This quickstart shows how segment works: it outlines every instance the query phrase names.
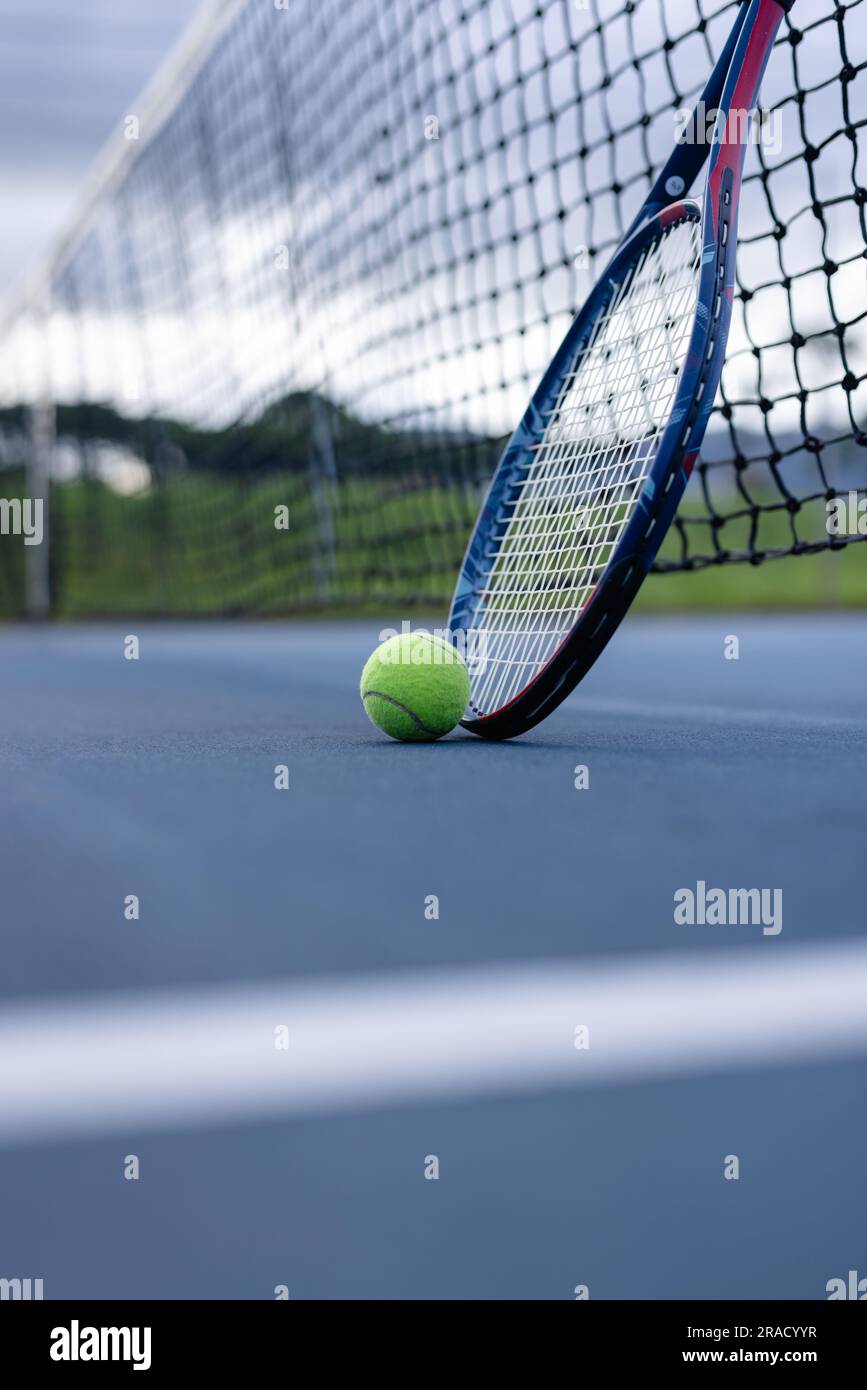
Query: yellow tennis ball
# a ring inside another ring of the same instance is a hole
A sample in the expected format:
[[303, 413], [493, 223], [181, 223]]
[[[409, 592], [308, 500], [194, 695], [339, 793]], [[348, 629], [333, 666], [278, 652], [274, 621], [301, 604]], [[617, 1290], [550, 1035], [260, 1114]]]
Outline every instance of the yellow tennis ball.
[[455, 727], [467, 707], [470, 687], [469, 673], [461, 656], [449, 642], [428, 632], [420, 631], [392, 636], [379, 646], [365, 664], [361, 678], [360, 693], [367, 715], [376, 726], [395, 739], [409, 741], [427, 741], [439, 738]]

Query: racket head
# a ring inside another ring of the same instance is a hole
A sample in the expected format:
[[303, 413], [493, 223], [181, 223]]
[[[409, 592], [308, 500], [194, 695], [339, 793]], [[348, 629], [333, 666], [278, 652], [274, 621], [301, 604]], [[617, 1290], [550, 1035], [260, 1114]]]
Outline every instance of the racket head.
[[614, 256], [569, 329], [502, 456], [466, 552], [449, 616], [450, 629], [469, 656], [472, 692], [462, 726], [487, 738], [509, 738], [537, 724], [574, 688], [610, 639], [648, 571], [689, 479], [718, 383], [731, 304], [723, 256], [715, 254], [717, 228], [705, 226], [699, 203], [683, 199], [641, 222]]

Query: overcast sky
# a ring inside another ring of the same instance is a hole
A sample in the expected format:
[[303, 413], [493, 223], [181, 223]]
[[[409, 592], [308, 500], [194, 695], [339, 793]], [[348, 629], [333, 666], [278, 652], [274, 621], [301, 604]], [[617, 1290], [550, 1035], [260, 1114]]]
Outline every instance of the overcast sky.
[[0, 186], [3, 190], [3, 215], [0, 221], [0, 293], [6, 290], [62, 229], [95, 156], [187, 24], [200, 0], [0, 0]]

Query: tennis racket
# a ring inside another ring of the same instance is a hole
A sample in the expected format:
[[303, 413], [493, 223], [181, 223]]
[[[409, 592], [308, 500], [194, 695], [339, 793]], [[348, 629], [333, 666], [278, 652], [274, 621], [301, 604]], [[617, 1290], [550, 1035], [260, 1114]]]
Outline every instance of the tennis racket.
[[[696, 461], [719, 383], [731, 316], [735, 271], [737, 210], [751, 114], [781, 18], [795, 0], [742, 0], [729, 37], [690, 120], [630, 228], [566, 334], [501, 458], [470, 541], [453, 598], [449, 626], [472, 648], [470, 703], [461, 724], [482, 737], [505, 738], [522, 733], [547, 717], [584, 676], [616, 631], [657, 554]], [[684, 197], [707, 161], [703, 201]], [[706, 138], [704, 113], [718, 111], [711, 143]]]

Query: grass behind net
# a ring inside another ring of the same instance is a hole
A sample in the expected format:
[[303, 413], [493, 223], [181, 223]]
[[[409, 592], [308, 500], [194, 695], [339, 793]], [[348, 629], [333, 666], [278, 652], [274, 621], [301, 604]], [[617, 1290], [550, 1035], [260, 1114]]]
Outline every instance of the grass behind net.
[[[406, 488], [358, 479], [333, 488], [329, 507], [334, 543], [326, 552], [320, 541], [323, 518], [303, 481], [275, 477], [245, 485], [205, 476], [172, 480], [139, 497], [123, 496], [99, 483], [72, 482], [54, 486], [53, 503], [59, 563], [63, 572], [59, 617], [125, 614], [195, 616], [246, 614], [377, 613], [400, 610], [444, 613], [450, 599], [455, 572], [479, 505], [479, 490], [455, 484]], [[853, 545], [842, 551], [818, 554], [806, 565], [796, 556], [769, 565], [714, 563], [686, 577], [677, 572], [663, 574], [642, 588], [636, 605], [646, 610], [724, 610], [730, 607], [781, 609], [867, 606], [867, 546]], [[761, 544], [769, 549], [786, 549], [790, 535], [789, 513], [780, 509], [761, 512]], [[751, 518], [740, 517], [723, 526], [718, 536], [747, 555]], [[707, 526], [704, 510], [687, 497], [682, 510], [684, 525]], [[679, 537], [672, 531], [661, 550], [660, 563], [678, 555]], [[290, 530], [274, 527], [275, 507], [289, 508]], [[825, 505], [814, 507], [813, 525], [821, 536]]]

